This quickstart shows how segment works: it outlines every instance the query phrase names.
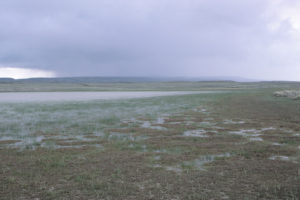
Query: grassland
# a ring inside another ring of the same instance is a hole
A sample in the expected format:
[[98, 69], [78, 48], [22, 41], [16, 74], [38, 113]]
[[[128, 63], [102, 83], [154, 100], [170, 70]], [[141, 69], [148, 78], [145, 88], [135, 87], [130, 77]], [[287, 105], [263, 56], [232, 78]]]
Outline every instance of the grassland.
[[141, 82], [115, 83], [80, 82], [76, 83], [68, 83], [62, 82], [58, 83], [54, 82], [53, 83], [45, 82], [38, 83], [33, 82], [25, 83], [21, 82], [5, 83], [0, 83], [0, 92], [35, 92], [72, 91], [188, 91], [211, 90], [234, 90], [241, 89], [270, 88], [275, 88], [283, 90], [286, 89], [300, 89], [300, 84], [296, 82], [248, 82], [242, 83], [230, 81], [216, 82], [207, 81], [205, 82], [149, 82], [145, 83]]
[[[36, 104], [0, 104], [0, 199], [157, 199], [300, 199], [300, 101], [274, 96], [274, 92], [283, 89], [298, 89], [299, 85], [295, 83], [247, 83], [243, 84], [233, 83], [147, 83], [136, 90], [214, 90], [223, 90], [225, 93], [198, 94], [179, 96], [124, 100]], [[113, 91], [130, 87], [126, 84], [112, 84]], [[1, 91], [17, 91], [10, 85], [6, 90], [2, 84]], [[21, 91], [32, 90], [32, 86], [25, 85]], [[50, 91], [56, 91], [55, 87], [51, 87]], [[34, 91], [40, 91], [42, 86]]]

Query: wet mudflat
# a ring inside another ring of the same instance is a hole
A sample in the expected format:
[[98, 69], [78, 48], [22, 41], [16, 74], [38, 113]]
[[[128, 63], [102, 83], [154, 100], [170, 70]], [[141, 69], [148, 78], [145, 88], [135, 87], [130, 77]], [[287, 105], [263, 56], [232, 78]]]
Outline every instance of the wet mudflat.
[[261, 89], [257, 90], [234, 92], [180, 95], [138, 99], [91, 102], [85, 102], [54, 104], [16, 104], [2, 105], [1, 119], [0, 158], [0, 179], [1, 183], [0, 196], [6, 199], [172, 199], [300, 199], [300, 148], [299, 102], [287, 98], [281, 99], [272, 96], [272, 91]]

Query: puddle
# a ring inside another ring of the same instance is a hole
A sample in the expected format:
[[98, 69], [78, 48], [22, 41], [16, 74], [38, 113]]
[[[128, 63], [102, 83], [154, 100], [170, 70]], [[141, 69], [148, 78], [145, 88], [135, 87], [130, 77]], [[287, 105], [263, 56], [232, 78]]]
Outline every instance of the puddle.
[[228, 120], [223, 120], [225, 121], [222, 123], [226, 124], [243, 124], [246, 122], [244, 121], [238, 121]]
[[263, 135], [258, 133], [256, 134], [252, 134], [248, 136], [254, 137], [257, 137]]
[[110, 140], [114, 140], [129, 141], [139, 141], [144, 140], [148, 138], [147, 136], [134, 136], [130, 134], [115, 132], [110, 132], [108, 135], [108, 139]]
[[125, 119], [120, 121], [123, 123], [136, 123], [140, 121], [140, 120], [135, 119], [137, 118], [129, 118], [131, 119]]
[[7, 136], [4, 136], [0, 138], [0, 141], [15, 140], [16, 140], [16, 138]]
[[285, 133], [291, 134], [295, 133], [293, 132], [295, 131], [287, 128], [279, 128], [279, 130]]
[[147, 150], [147, 146], [146, 145], [134, 144], [132, 143], [127, 146], [131, 149], [133, 149], [143, 152], [150, 152]]
[[140, 126], [143, 128], [147, 128], [159, 130], [167, 130], [167, 128], [159, 126], [152, 126], [150, 122], [148, 121], [144, 121], [146, 122], [142, 122], [144, 123]]
[[[170, 122], [167, 124], [181, 124], [183, 122]], [[187, 123], [187, 125], [188, 125], [188, 124]]]
[[278, 143], [274, 142], [273, 144], [272, 142], [272, 145], [279, 146], [283, 146], [283, 144]]
[[25, 149], [27, 148], [34, 149], [38, 146], [40, 146], [43, 139], [45, 139], [45, 137], [43, 136], [39, 136], [37, 137], [28, 137], [23, 139], [19, 142], [13, 144], [7, 145], [8, 147], [13, 148]]
[[13, 144], [21, 142], [22, 141], [18, 138], [16, 137], [4, 136], [0, 138], [0, 145], [13, 145]]
[[72, 140], [85, 141], [93, 141], [96, 139], [94, 138], [89, 138], [83, 135], [77, 135], [79, 136], [74, 136], [76, 137], [72, 138]]
[[276, 130], [276, 128], [272, 127], [266, 127], [268, 128], [264, 128], [260, 129], [260, 132], [262, 132], [270, 130]]
[[296, 163], [298, 162], [294, 159], [296, 158], [285, 156], [272, 156], [268, 158], [271, 160], [276, 160], [287, 161], [295, 163]]
[[207, 109], [206, 109], [202, 107], [198, 107], [193, 109], [191, 109], [195, 112], [199, 112], [203, 113], [207, 112]]
[[155, 161], [156, 160], [160, 160], [161, 158], [161, 156], [157, 155], [153, 157]]
[[166, 116], [164, 117], [158, 117], [156, 121], [156, 124], [164, 124], [166, 119], [168, 119]]
[[[183, 123], [186, 125], [192, 125], [196, 123], [193, 121], [184, 121]], [[179, 123], [180, 125], [180, 122]]]
[[71, 149], [73, 148], [78, 149], [86, 147], [95, 147], [104, 149], [104, 147], [100, 144], [91, 144], [75, 145], [57, 145], [53, 143], [54, 144], [42, 143], [41, 146], [42, 147], [50, 149]]
[[167, 153], [167, 150], [165, 149], [158, 149], [153, 151], [155, 153]]
[[209, 127], [215, 125], [215, 123], [208, 122], [204, 121], [205, 122], [201, 122], [200, 125], [200, 126], [205, 127]]
[[251, 141], [263, 141], [263, 139], [259, 137], [252, 137], [248, 139]]
[[192, 161], [186, 161], [182, 164], [185, 166], [191, 166], [199, 170], [206, 170], [203, 168], [203, 164], [204, 165], [208, 163], [213, 162], [216, 158], [229, 157], [232, 155], [229, 153], [224, 153], [226, 154], [211, 155], [207, 155], [199, 157], [199, 158]]
[[174, 166], [169, 166], [165, 167], [165, 170], [170, 171], [172, 171], [176, 173], [181, 173], [183, 171], [182, 168]]
[[197, 129], [199, 130], [192, 130], [186, 131], [182, 134], [185, 136], [194, 137], [208, 137], [207, 135], [203, 135], [207, 132], [206, 131], [202, 129]]
[[[24, 136], [14, 137], [4, 136], [0, 138], [0, 145], [7, 148], [16, 148], [22, 150], [27, 149], [34, 150], [39, 147], [54, 149], [69, 148], [80, 148], [89, 146], [99, 147], [103, 147], [99, 144], [93, 142], [98, 141], [102, 138], [110, 140], [131, 141], [135, 142], [136, 141], [140, 141], [146, 139], [150, 137], [144, 136], [133, 136], [132, 134], [113, 132], [109, 134], [105, 134], [102, 132], [97, 132], [93, 134], [83, 135], [60, 135], [48, 136], [50, 135], [31, 137], [33, 136]], [[80, 142], [85, 142], [85, 144], [80, 144]], [[4, 141], [3, 144], [1, 144], [1, 141]], [[72, 144], [76, 142], [78, 144]], [[88, 143], [91, 142], [91, 144]]]
[[[190, 161], [185, 161], [180, 165], [172, 166], [168, 166], [164, 167], [166, 170], [175, 172], [176, 173], [180, 173], [185, 169], [193, 169], [202, 170], [206, 170], [204, 167], [205, 164], [212, 162], [218, 158], [230, 157], [232, 155], [229, 153], [223, 153], [225, 154], [209, 155], [201, 156], [198, 158], [194, 160]], [[160, 167], [162, 167], [161, 165]]]
[[204, 120], [209, 121], [213, 121], [215, 119], [210, 117], [209, 118], [205, 118]]
[[[5, 144], [6, 147], [11, 148], [16, 148], [21, 150], [28, 149], [34, 150], [39, 147], [55, 149], [64, 148], [80, 148], [84, 146], [96, 146], [99, 144], [90, 144], [76, 145], [72, 145], [73, 142], [91, 142], [96, 141], [100, 137], [104, 136], [104, 134], [99, 132], [91, 135], [62, 135], [56, 136], [58, 135], [52, 136], [47, 135], [45, 136], [38, 136], [34, 137], [30, 136], [24, 137], [26, 136], [21, 136], [13, 138], [14, 137], [9, 137], [5, 136], [0, 139], [0, 141], [5, 140], [3, 141], [7, 141], [7, 139], [14, 139], [10, 141], [17, 141], [15, 142], [11, 142], [7, 144]], [[63, 142], [65, 145], [56, 144], [56, 142]]]
[[237, 131], [232, 131], [228, 132], [231, 134], [240, 135], [246, 137], [253, 137], [251, 138], [250, 139], [250, 140], [255, 141], [263, 141], [263, 139], [257, 136], [263, 135], [261, 133], [265, 131], [272, 130], [276, 129], [272, 127], [267, 127], [269, 128], [255, 129], [244, 129]]
[[229, 133], [237, 135], [246, 136], [250, 136], [249, 133], [256, 133], [261, 132], [259, 130], [255, 129], [244, 129], [237, 131], [233, 131], [229, 132]]
[[217, 126], [213, 126], [212, 128], [221, 130], [225, 128], [223, 127]]

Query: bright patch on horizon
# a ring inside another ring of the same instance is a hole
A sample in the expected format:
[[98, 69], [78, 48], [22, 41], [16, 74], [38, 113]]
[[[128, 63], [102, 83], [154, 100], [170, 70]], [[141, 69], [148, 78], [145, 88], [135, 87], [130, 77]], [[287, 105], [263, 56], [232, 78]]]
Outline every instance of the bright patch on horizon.
[[50, 71], [43, 70], [37, 69], [23, 68], [5, 67], [0, 67], [0, 78], [12, 78], [17, 79], [36, 78], [47, 78], [56, 77], [56, 75], [54, 72]]

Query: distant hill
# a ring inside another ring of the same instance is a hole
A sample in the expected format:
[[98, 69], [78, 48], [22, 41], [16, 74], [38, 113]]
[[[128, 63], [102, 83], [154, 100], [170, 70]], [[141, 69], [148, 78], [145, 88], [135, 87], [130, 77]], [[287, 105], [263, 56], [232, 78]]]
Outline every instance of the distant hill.
[[0, 83], [10, 83], [15, 81], [15, 79], [9, 78], [0, 78]]
[[123, 83], [156, 82], [188, 82], [209, 81], [224, 81], [247, 82], [255, 82], [255, 80], [248, 79], [237, 77], [192, 77], [194, 78], [186, 77], [58, 77], [56, 78], [38, 78], [20, 79], [4, 78], [0, 78], [0, 83]]

